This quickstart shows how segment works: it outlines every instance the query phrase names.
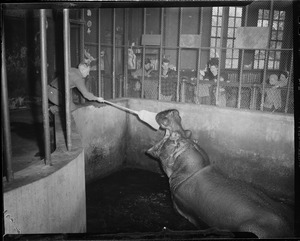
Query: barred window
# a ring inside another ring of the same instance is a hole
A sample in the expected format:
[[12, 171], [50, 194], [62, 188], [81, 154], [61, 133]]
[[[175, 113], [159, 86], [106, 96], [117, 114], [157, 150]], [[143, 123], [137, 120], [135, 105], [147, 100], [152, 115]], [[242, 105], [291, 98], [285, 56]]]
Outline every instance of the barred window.
[[229, 48], [234, 48], [234, 44], [235, 40], [236, 32], [237, 27], [241, 27], [242, 21], [242, 7], [229, 7], [228, 22], [227, 40], [227, 44], [226, 45], [228, 49], [226, 51], [226, 58], [225, 67], [228, 68], [238, 68], [239, 56], [239, 50], [235, 49], [231, 49]]
[[[285, 16], [286, 16], [285, 11], [274, 10], [273, 19], [271, 35], [270, 44], [270, 49], [280, 49], [282, 48], [283, 36]], [[268, 69], [279, 69], [280, 65], [281, 51], [270, 51], [269, 54]], [[257, 26], [260, 27], [267, 27], [269, 26], [270, 18], [270, 10], [263, 9], [259, 9]], [[257, 50], [255, 51], [254, 62], [254, 68], [257, 69], [263, 69], [264, 67], [266, 55], [266, 51], [262, 50]]]
[[221, 37], [222, 23], [223, 7], [213, 7], [212, 10], [212, 19], [211, 30], [210, 47], [211, 45], [210, 54], [210, 58], [219, 57], [218, 54], [218, 50], [217, 48], [221, 47]]

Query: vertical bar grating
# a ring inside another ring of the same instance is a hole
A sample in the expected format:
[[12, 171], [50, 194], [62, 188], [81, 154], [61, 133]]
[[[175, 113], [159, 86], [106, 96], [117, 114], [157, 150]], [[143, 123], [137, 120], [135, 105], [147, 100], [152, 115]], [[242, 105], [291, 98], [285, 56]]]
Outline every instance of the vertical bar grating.
[[[148, 9], [144, 8], [143, 11], [144, 9], [143, 14], [143, 34], [146, 34], [146, 10]], [[141, 98], [144, 98], [144, 82], [145, 84], [144, 76], [144, 72], [143, 72], [142, 76], [142, 80], [141, 87], [142, 85], [141, 92]], [[143, 45], [143, 59], [144, 61], [145, 52], [146, 50], [145, 45]]]
[[[222, 17], [222, 24], [221, 35], [219, 51], [219, 60], [218, 71], [217, 80], [216, 97], [216, 105], [218, 105], [219, 96], [220, 82], [220, 77], [221, 63], [223, 52], [223, 46], [224, 34], [225, 18], [226, 17]], [[225, 7], [228, 9], [229, 9], [229, 7]]]
[[264, 66], [263, 78], [263, 82], [261, 99], [261, 103], [260, 110], [263, 111], [264, 101], [265, 97], [264, 99], [265, 88], [267, 73], [268, 64], [270, 47], [271, 40], [272, 28], [273, 23], [274, 5], [274, 0], [271, 0], [270, 20], [269, 25], [269, 32], [268, 47], [267, 45], [268, 50], [266, 50]]
[[69, 78], [70, 58], [70, 30], [69, 13], [69, 9], [64, 9], [63, 11], [64, 27], [64, 67], [65, 87], [65, 106], [66, 122], [67, 142], [67, 147], [68, 151], [70, 151], [72, 147], [71, 138], [71, 121], [70, 100], [70, 87], [69, 89], [70, 83]]
[[[4, 144], [4, 160], [6, 164], [6, 179], [9, 183], [13, 178], [12, 163], [12, 154], [11, 141], [10, 124], [10, 120], [8, 104], [7, 82], [6, 62], [5, 53], [5, 40], [4, 27], [2, 29], [2, 44], [1, 42], [2, 48], [2, 64], [1, 85], [1, 113], [2, 111], [1, 120], [2, 121], [1, 125]], [[5, 26], [4, 25], [2, 21], [2, 26]]]
[[[181, 51], [180, 42], [182, 26], [182, 8], [179, 8], [179, 31], [178, 44], [179, 42], [178, 53], [177, 65], [178, 70], [177, 87], [177, 92], [176, 101], [179, 102], [179, 89], [180, 77], [181, 55]], [[182, 91], [181, 89], [182, 96], [181, 101], [183, 101], [183, 95], [185, 95], [185, 84], [182, 85]]]
[[291, 80], [292, 82], [291, 78], [293, 74], [292, 71], [293, 73], [293, 52], [291, 52], [291, 62], [289, 74], [288, 79], [289, 77], [288, 82], [287, 91], [287, 95], [285, 105], [285, 113], [289, 112], [288, 111], [288, 104], [290, 96], [291, 86]]
[[41, 78], [42, 94], [42, 98], [43, 120], [44, 139], [45, 157], [45, 161], [44, 159], [45, 164], [49, 163], [49, 165], [52, 165], [50, 149], [50, 131], [49, 120], [48, 103], [47, 82], [48, 84], [47, 71], [47, 52], [46, 31], [46, 18], [45, 9], [41, 9], [40, 12], [40, 32], [41, 30], [40, 38], [40, 42], [41, 46], [40, 50], [41, 60]]
[[160, 51], [159, 72], [159, 77], [158, 94], [158, 100], [161, 100], [161, 76], [162, 78], [161, 73], [162, 57], [162, 52], [163, 40], [162, 35], [163, 37], [163, 23], [164, 25], [163, 18], [164, 8], [162, 8], [161, 11], [161, 18], [160, 35], [160, 49], [159, 53]]
[[124, 30], [125, 34], [124, 45], [125, 45], [124, 50], [124, 76], [123, 80], [124, 80], [123, 86], [124, 92], [124, 97], [127, 97], [128, 95], [127, 87], [128, 85], [128, 50], [129, 46], [128, 41], [128, 22], [129, 24], [128, 16], [129, 16], [128, 12], [128, 8], [125, 8], [124, 11]]
[[[239, 78], [238, 97], [238, 103], [237, 108], [240, 109], [241, 105], [242, 88], [243, 75], [244, 57], [245, 53], [245, 49], [242, 49], [242, 54], [241, 59]], [[245, 19], [245, 27], [247, 26], [248, 18], [248, 6], [246, 6]]]
[[103, 96], [102, 93], [102, 86], [101, 69], [101, 10], [102, 9], [98, 8], [98, 84], [98, 96]]
[[197, 67], [196, 72], [197, 70], [196, 78], [197, 76], [196, 87], [195, 85], [196, 90], [193, 92], [197, 94], [194, 95], [194, 103], [198, 103], [196, 101], [196, 99], [198, 95], [198, 88], [200, 77], [201, 59], [201, 54], [202, 50], [201, 48], [202, 44], [203, 26], [203, 7], [200, 7], [200, 22], [199, 29], [200, 41], [198, 51]]
[[116, 97], [116, 75], [115, 77], [116, 65], [115, 67], [116, 62], [115, 57], [116, 59], [116, 35], [115, 31], [116, 27], [115, 28], [116, 22], [116, 15], [115, 8], [113, 8], [113, 48], [112, 65], [113, 69], [112, 70], [112, 75], [113, 87], [112, 98], [115, 99]]

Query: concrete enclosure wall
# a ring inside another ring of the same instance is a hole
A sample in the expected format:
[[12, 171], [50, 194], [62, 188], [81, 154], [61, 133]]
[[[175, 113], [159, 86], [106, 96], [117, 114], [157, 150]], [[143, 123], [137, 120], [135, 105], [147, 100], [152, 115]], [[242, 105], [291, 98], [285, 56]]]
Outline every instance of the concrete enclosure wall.
[[[125, 152], [127, 144], [127, 113], [111, 106], [102, 104], [99, 104], [95, 106], [89, 106], [76, 110], [73, 114], [79, 134], [81, 135], [83, 145], [85, 152], [85, 161], [86, 183], [114, 172], [123, 166], [125, 159]], [[125, 106], [127, 103], [127, 99], [116, 103]]]
[[60, 118], [57, 115], [55, 119], [56, 135], [56, 149], [51, 155], [52, 165], [47, 164], [45, 165], [44, 161], [35, 162], [23, 169], [14, 173], [14, 179], [10, 182], [3, 181], [3, 187], [4, 191], [3, 198], [3, 204], [4, 214], [3, 212], [4, 234], [30, 234], [53, 233], [86, 233], [86, 205], [84, 157], [84, 152], [80, 136], [75, 128], [74, 120], [72, 117], [72, 129], [71, 133], [72, 147], [70, 151], [67, 151], [63, 128]]
[[[287, 200], [294, 200], [294, 118], [290, 116], [234, 109], [209, 106], [138, 99], [115, 100], [117, 104], [121, 104], [135, 110], [145, 110], [156, 112], [173, 108], [179, 110], [182, 120], [183, 128], [191, 130], [193, 134], [192, 138], [198, 141], [199, 145], [207, 152], [212, 163], [220, 168], [224, 173], [233, 178], [243, 180], [260, 188], [272, 195]], [[125, 166], [145, 169], [156, 172], [162, 172], [159, 162], [146, 155], [146, 151], [164, 136], [164, 130], [157, 131], [140, 121], [137, 116], [125, 112], [110, 106], [88, 106], [77, 111], [74, 115], [78, 130], [81, 134], [86, 154], [86, 179], [89, 180], [109, 174], [117, 169]]]
[[[180, 103], [162, 102], [147, 100], [130, 99], [127, 105], [131, 108], [137, 110], [145, 109], [149, 111], [157, 112], [168, 109], [178, 109], [182, 120], [183, 129], [190, 129], [193, 133], [192, 138], [198, 141], [199, 145], [206, 151], [210, 158], [211, 162], [218, 166], [229, 176], [233, 178], [242, 180], [255, 185], [267, 191], [270, 195], [279, 197], [290, 200], [294, 200], [294, 120], [293, 116], [281, 115], [256, 111], [241, 110], [229, 108], [221, 108], [210, 106]], [[163, 137], [163, 131], [155, 131], [142, 124], [135, 116], [129, 116], [129, 138], [127, 146], [127, 164], [153, 170], [158, 170], [159, 168], [156, 161], [146, 156], [145, 151]]]
[[[8, 211], [4, 215], [5, 234], [29, 234], [52, 233], [82, 233], [86, 232], [86, 207], [85, 186], [84, 163], [84, 153], [82, 152], [77, 157], [61, 168], [52, 174], [29, 184], [15, 188], [4, 193], [4, 210]], [[48, 168], [44, 164], [44, 169]]]

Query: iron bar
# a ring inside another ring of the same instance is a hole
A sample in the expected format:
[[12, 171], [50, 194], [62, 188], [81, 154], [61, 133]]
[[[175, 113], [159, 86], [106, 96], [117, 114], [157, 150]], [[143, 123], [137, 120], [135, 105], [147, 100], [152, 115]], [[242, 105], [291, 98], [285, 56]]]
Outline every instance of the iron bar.
[[[261, 100], [261, 103], [260, 110], [263, 111], [264, 102], [265, 88], [267, 73], [268, 64], [269, 56], [269, 50], [267, 50], [265, 56], [264, 68], [263, 81]], [[274, 11], [274, 0], [271, 0], [270, 20], [269, 25], [269, 32], [268, 45], [268, 49], [270, 49], [271, 38], [272, 34], [273, 17]]]
[[103, 96], [102, 89], [102, 84], [101, 67], [101, 12], [100, 14], [101, 9], [99, 7], [98, 10], [98, 83], [97, 81], [98, 87], [98, 96]]
[[[240, 109], [241, 105], [242, 88], [243, 74], [243, 67], [245, 51], [246, 50], [242, 49], [242, 53], [240, 65], [239, 81], [238, 94], [238, 103], [237, 108]], [[245, 17], [245, 22], [244, 26], [246, 27], [248, 23], [248, 6], [246, 6]]]
[[70, 30], [69, 13], [69, 9], [65, 9], [63, 10], [64, 32], [64, 68], [65, 88], [65, 107], [66, 123], [67, 143], [67, 147], [68, 151], [70, 151], [72, 147], [71, 138], [71, 121], [70, 100], [70, 82], [69, 78], [70, 58]]
[[[85, 25], [81, 24], [79, 26], [79, 35], [80, 39], [79, 44], [79, 49], [80, 57], [79, 55], [80, 62], [84, 60], [85, 56], [85, 47], [84, 43], [85, 35], [84, 31], [85, 29]], [[80, 10], [81, 14], [80, 17], [81, 21], [85, 22], [85, 18], [84, 9]], [[80, 96], [80, 102], [85, 103], [86, 101], [86, 99]], [[69, 59], [70, 67], [72, 67], [71, 58], [71, 54], [69, 54]], [[70, 100], [72, 100], [72, 90], [70, 90]], [[69, 19], [69, 24], [70, 22], [70, 17]], [[70, 45], [70, 41], [69, 39], [69, 43]], [[70, 35], [69, 38], [70, 40]]]
[[[144, 8], [143, 11], [143, 34], [146, 34], [146, 8]], [[141, 87], [142, 85], [141, 94], [141, 98], [144, 98], [144, 85], [145, 81], [144, 74], [144, 70], [142, 76], [142, 80]], [[144, 44], [143, 47], [143, 59], [144, 59], [146, 48]]]
[[116, 62], [115, 57], [116, 59], [116, 38], [116, 32], [115, 34], [116, 26], [116, 17], [115, 8], [113, 8], [113, 39], [112, 60], [112, 84], [113, 82], [112, 98], [115, 99], [116, 97], [116, 75], [115, 77], [116, 65], [115, 67]]
[[159, 63], [160, 63], [158, 67], [159, 69], [159, 75], [158, 92], [158, 100], [161, 100], [161, 79], [162, 75], [161, 77], [162, 61], [162, 53], [163, 43], [162, 39], [163, 41], [162, 35], [163, 37], [163, 18], [164, 8], [161, 8], [161, 18], [160, 35], [160, 59]]
[[[178, 70], [177, 83], [177, 93], [176, 100], [178, 103], [179, 99], [179, 91], [180, 75], [181, 57], [181, 53], [180, 40], [181, 36], [182, 22], [182, 8], [179, 8], [179, 36], [178, 41], [179, 45], [178, 52], [177, 66]], [[185, 102], [185, 89], [186, 85], [184, 83], [182, 86], [181, 94], [182, 92], [181, 98], [182, 96], [181, 100], [183, 103], [183, 98]]]
[[50, 143], [50, 136], [49, 115], [48, 100], [47, 85], [48, 81], [47, 74], [47, 44], [46, 27], [46, 23], [47, 19], [46, 18], [45, 9], [41, 9], [40, 12], [40, 32], [41, 30], [40, 38], [40, 42], [41, 46], [40, 50], [41, 60], [41, 77], [42, 95], [42, 99], [43, 119], [44, 141], [44, 145], [45, 157], [44, 161], [46, 165], [49, 161], [49, 165], [52, 166], [51, 156]]
[[199, 29], [200, 41], [198, 51], [197, 67], [196, 72], [197, 70], [196, 77], [197, 79], [195, 88], [197, 89], [193, 92], [197, 94], [194, 94], [194, 102], [197, 103], [196, 100], [197, 97], [198, 99], [198, 92], [200, 76], [201, 60], [201, 46], [202, 42], [203, 26], [203, 7], [200, 7], [200, 24]]
[[[221, 62], [223, 49], [222, 47], [224, 38], [224, 30], [225, 22], [225, 18], [223, 15], [222, 19], [222, 23], [221, 34], [220, 42], [219, 57], [218, 71], [217, 78], [217, 86], [215, 94], [216, 100], [215, 98], [216, 104], [217, 105], [219, 98], [220, 79]], [[227, 9], [229, 9], [228, 6]]]
[[[234, 50], [243, 50], [241, 49], [248, 50], [254, 50], [251, 48], [243, 48], [225, 47], [213, 47], [215, 49], [220, 49], [225, 50], [229, 49]], [[185, 49], [184, 47], [176, 46], [162, 46], [166, 49], [172, 50], [173, 49], [175, 50], [180, 48]], [[280, 52], [283, 51], [291, 51], [294, 49], [287, 48], [283, 48], [281, 49], [277, 49], [275, 50]], [[97, 46], [98, 44], [99, 43], [91, 42], [86, 42], [86, 45]], [[273, 50], [275, 49], [265, 48], [255, 48], [255, 50]], [[209, 47], [201, 46], [201, 49], [204, 50], [210, 50], [212, 47]], [[113, 45], [111, 44], [102, 43], [101, 45], [106, 47], [110, 47]], [[124, 45], [116, 45], [116, 47], [127, 47]], [[155, 46], [150, 46], [149, 44], [148, 48], [158, 48]], [[186, 49], [191, 49], [187, 47], [186, 47]]]
[[124, 43], [125, 46], [124, 51], [124, 72], [125, 70], [123, 81], [124, 79], [123, 85], [124, 93], [124, 97], [127, 97], [128, 95], [127, 89], [128, 83], [128, 50], [129, 46], [128, 41], [128, 27], [129, 23], [128, 16], [129, 16], [128, 12], [128, 8], [125, 8], [124, 11], [124, 38], [125, 36]]
[[292, 74], [293, 70], [293, 54], [292, 52], [291, 61], [291, 62], [289, 74], [288, 79], [289, 77], [288, 82], [287, 95], [285, 105], [285, 113], [287, 113], [288, 109], [288, 104], [290, 95], [291, 87], [290, 88], [291, 84], [291, 79], [293, 72]]
[[2, 48], [2, 58], [1, 91], [1, 113], [2, 111], [1, 119], [2, 123], [1, 123], [4, 146], [4, 159], [6, 166], [6, 179], [8, 182], [12, 181], [13, 177], [12, 164], [12, 154], [11, 141], [10, 124], [10, 120], [8, 104], [7, 80], [6, 64], [5, 51], [5, 41], [4, 28], [2, 28], [2, 44], [1, 42]]

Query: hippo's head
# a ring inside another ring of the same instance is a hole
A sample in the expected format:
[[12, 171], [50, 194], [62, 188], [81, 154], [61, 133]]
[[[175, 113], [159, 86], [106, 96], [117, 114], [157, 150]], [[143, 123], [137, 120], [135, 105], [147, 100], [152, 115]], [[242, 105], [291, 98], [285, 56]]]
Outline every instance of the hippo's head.
[[156, 120], [158, 124], [159, 124], [161, 128], [166, 130], [164, 138], [147, 151], [147, 153], [156, 158], [160, 158], [162, 153], [165, 157], [166, 156], [172, 155], [176, 149], [176, 145], [175, 147], [173, 142], [183, 138], [190, 138], [191, 134], [190, 130], [185, 130], [182, 128], [181, 121], [178, 110], [174, 109], [169, 109], [171, 110], [166, 110], [161, 112], [156, 115]]
[[166, 129], [166, 133], [167, 135], [170, 134], [170, 136], [173, 132], [177, 132], [180, 134], [185, 137], [190, 137], [191, 133], [190, 131], [184, 131], [181, 124], [181, 118], [179, 115], [179, 114], [178, 110], [174, 109], [169, 109], [171, 110], [166, 110], [161, 112], [156, 115], [156, 120], [162, 129]]

